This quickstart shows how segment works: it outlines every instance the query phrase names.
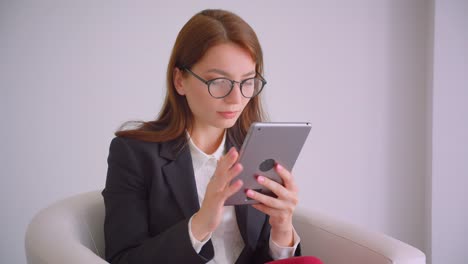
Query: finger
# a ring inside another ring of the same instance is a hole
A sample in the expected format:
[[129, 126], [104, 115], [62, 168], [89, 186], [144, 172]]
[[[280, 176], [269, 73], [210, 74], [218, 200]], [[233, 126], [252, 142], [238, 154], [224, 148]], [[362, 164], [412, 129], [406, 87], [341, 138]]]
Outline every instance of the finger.
[[238, 154], [235, 148], [231, 148], [226, 154], [219, 159], [217, 165], [216, 169], [212, 178], [212, 180], [221, 180], [225, 185], [231, 178], [235, 177], [227, 177], [229, 173], [238, 173], [239, 168], [233, 168], [235, 163], [231, 160], [236, 160], [238, 155]]
[[297, 187], [295, 183], [294, 179], [291, 173], [281, 165], [278, 163], [276, 163], [275, 168], [276, 173], [280, 176], [283, 181], [284, 186], [288, 189], [290, 190], [297, 191]]
[[226, 171], [230, 169], [235, 163], [237, 160], [239, 154], [238, 154], [237, 150], [233, 147], [231, 147], [231, 148], [225, 155], [221, 157], [218, 163], [218, 166], [220, 170]]
[[230, 169], [221, 176], [221, 179], [225, 185], [232, 181], [235, 177], [239, 175], [239, 173], [243, 170], [243, 166], [241, 164], [237, 163], [238, 164], [233, 165]]
[[215, 187], [216, 185], [219, 190], [225, 190], [237, 175], [243, 170], [243, 166], [241, 164], [237, 163], [231, 168], [226, 172], [221, 172], [217, 170], [211, 179], [211, 181], [214, 181]]
[[272, 180], [267, 177], [259, 175], [256, 179], [258, 183], [272, 191], [273, 193], [281, 199], [287, 199], [291, 196], [290, 191], [283, 186], [275, 181]]
[[253, 207], [258, 210], [270, 216], [271, 217], [277, 217], [281, 215], [282, 214], [282, 210], [277, 210], [279, 209], [272, 208], [260, 203], [256, 204], [252, 204], [252, 208]]
[[240, 174], [240, 173], [243, 169], [243, 168], [242, 164], [238, 163], [237, 163], [231, 167], [228, 172], [227, 175], [228, 180], [230, 181]]
[[272, 208], [265, 205], [258, 203], [260, 204], [252, 204], [252, 208], [253, 207], [258, 210], [267, 215], [272, 216], [274, 214], [274, 210], [276, 209], [272, 209]]
[[253, 204], [252, 207], [270, 216], [270, 224], [273, 225], [285, 227], [286, 223], [292, 224], [292, 217], [294, 212], [294, 208], [293, 208], [289, 210], [280, 210], [272, 208], [269, 207], [263, 204]]
[[229, 198], [229, 197], [238, 192], [241, 188], [243, 184], [243, 181], [241, 180], [236, 180], [236, 181], [226, 188], [225, 193], [225, 199]]
[[286, 207], [285, 202], [279, 199], [266, 195], [260, 193], [250, 189], [246, 191], [246, 195], [250, 198], [255, 200], [267, 206], [272, 208], [281, 209]]

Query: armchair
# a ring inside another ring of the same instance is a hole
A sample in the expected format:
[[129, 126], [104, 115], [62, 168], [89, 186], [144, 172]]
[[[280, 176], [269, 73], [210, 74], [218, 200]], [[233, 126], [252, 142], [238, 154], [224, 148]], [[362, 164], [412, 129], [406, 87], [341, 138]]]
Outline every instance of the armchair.
[[[49, 264], [74, 263], [102, 264], [107, 263], [104, 259], [104, 239], [103, 235], [104, 211], [104, 205], [100, 190], [76, 195], [57, 202], [42, 210], [34, 216], [27, 229], [25, 237], [25, 250], [28, 264]], [[302, 255], [311, 255], [320, 258], [324, 263], [341, 264], [347, 263], [374, 264], [392, 263], [397, 264], [425, 264], [425, 255], [416, 248], [383, 234], [360, 229], [315, 212], [309, 211], [303, 208], [297, 208], [294, 220], [295, 228], [301, 237]]]

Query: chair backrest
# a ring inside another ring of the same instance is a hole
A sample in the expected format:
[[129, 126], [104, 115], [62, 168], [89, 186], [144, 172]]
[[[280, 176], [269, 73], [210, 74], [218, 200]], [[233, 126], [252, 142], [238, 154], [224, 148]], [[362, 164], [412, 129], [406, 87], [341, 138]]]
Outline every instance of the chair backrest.
[[56, 263], [108, 263], [103, 260], [104, 254], [104, 236], [103, 229], [105, 209], [102, 196], [100, 191], [95, 191], [77, 195], [60, 201], [40, 211], [33, 219], [30, 223], [26, 232], [25, 243], [26, 257], [29, 264]]

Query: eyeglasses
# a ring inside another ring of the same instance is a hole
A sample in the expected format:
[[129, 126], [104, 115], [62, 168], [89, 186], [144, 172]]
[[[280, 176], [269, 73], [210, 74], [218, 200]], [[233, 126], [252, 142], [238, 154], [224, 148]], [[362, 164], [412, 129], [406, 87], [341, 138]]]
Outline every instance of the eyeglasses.
[[213, 97], [219, 99], [223, 98], [229, 95], [234, 87], [234, 83], [238, 83], [242, 95], [246, 98], [252, 98], [260, 93], [267, 82], [258, 72], [256, 77], [246, 79], [239, 82], [225, 78], [217, 78], [209, 80], [206, 80], [196, 74], [186, 67], [181, 68], [188, 72], [196, 78], [201, 81], [207, 85], [209, 94]]

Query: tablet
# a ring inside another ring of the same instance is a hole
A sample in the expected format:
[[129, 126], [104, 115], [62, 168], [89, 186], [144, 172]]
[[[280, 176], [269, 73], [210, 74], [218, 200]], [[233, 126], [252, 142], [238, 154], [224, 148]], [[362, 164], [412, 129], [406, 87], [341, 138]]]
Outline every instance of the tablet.
[[253, 204], [258, 202], [245, 196], [247, 189], [252, 189], [258, 192], [275, 197], [274, 193], [261, 185], [256, 180], [256, 176], [260, 175], [265, 176], [281, 184], [282, 180], [279, 175], [275, 172], [274, 167], [277, 162], [291, 172], [311, 129], [311, 124], [306, 122], [298, 123], [292, 123], [276, 122], [274, 123], [258, 122], [252, 124], [244, 141], [240, 151], [239, 161], [243, 166], [243, 170], [233, 181], [240, 179], [245, 183], [240, 190], [226, 200], [225, 205]]

